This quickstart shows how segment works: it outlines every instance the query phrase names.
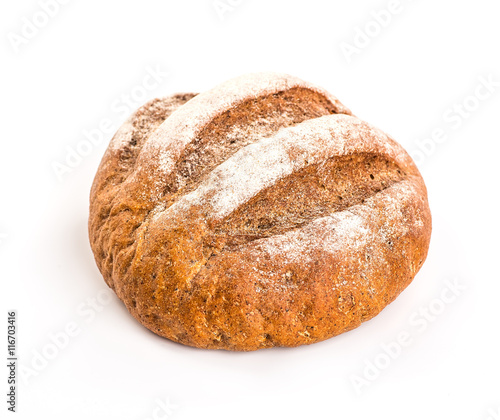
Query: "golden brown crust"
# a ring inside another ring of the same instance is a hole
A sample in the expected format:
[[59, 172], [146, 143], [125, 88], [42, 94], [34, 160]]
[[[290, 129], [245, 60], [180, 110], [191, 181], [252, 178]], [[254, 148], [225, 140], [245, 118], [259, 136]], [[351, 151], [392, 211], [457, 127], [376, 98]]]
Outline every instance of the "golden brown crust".
[[115, 135], [96, 175], [90, 198], [89, 236], [96, 260], [104, 278], [135, 318], [155, 333], [184, 344], [202, 348], [249, 350], [275, 346], [296, 346], [320, 341], [354, 328], [377, 314], [411, 282], [426, 258], [431, 232], [431, 218], [424, 181], [408, 154], [386, 134], [353, 116], [338, 100], [326, 92], [290, 76], [266, 73], [239, 77], [201, 95], [184, 94], [151, 101], [136, 112]]

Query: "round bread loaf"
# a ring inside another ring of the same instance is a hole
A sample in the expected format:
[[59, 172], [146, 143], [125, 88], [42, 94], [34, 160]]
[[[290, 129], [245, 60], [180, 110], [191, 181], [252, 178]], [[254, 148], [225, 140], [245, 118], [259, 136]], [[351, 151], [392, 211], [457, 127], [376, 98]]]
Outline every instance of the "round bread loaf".
[[424, 182], [415, 164], [402, 147], [382, 131], [357, 118], [333, 96], [323, 90], [286, 74], [260, 73], [236, 78], [202, 94], [179, 94], [149, 102], [135, 112], [114, 136], [103, 158], [92, 187], [90, 200], [89, 237], [98, 267], [106, 281], [136, 319], [153, 332], [185, 345], [211, 349], [250, 350], [276, 346], [290, 347], [317, 342], [352, 329], [379, 313], [410, 283], [426, 259], [431, 233], [431, 217]]

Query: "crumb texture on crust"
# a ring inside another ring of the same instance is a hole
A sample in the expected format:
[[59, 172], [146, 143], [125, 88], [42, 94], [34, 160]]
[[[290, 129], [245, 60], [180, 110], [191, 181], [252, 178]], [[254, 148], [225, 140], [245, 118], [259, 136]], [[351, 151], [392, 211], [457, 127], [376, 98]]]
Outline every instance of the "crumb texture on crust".
[[291, 76], [274, 73], [258, 73], [234, 79], [202, 94], [184, 93], [148, 102], [131, 116], [113, 137], [96, 175], [90, 197], [89, 235], [96, 262], [104, 278], [135, 318], [156, 334], [194, 347], [245, 351], [276, 346], [295, 346], [318, 342], [354, 328], [374, 316], [398, 296], [412, 280], [426, 259], [431, 233], [431, 218], [425, 185], [419, 171], [405, 150], [386, 134], [356, 117], [330, 93]]

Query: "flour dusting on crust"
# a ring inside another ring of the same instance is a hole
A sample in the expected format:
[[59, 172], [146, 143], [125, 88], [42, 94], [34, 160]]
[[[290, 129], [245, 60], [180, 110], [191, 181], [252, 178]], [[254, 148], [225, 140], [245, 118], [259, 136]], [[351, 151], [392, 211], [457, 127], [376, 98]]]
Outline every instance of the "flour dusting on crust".
[[[190, 206], [207, 206], [211, 209], [207, 213], [210, 219], [219, 220], [227, 216], [260, 191], [274, 184], [284, 177], [306, 166], [320, 163], [332, 157], [338, 157], [358, 153], [375, 153], [389, 157], [405, 155], [398, 153], [400, 146], [389, 143], [388, 138], [383, 133], [354, 117], [336, 114], [306, 121], [296, 126], [280, 130], [276, 135], [247, 146], [240, 150], [212, 171], [209, 177], [194, 191], [184, 196], [168, 209], [169, 213], [184, 213]], [[403, 158], [399, 164], [403, 165], [407, 162]], [[365, 141], [369, 135], [370, 141]]]

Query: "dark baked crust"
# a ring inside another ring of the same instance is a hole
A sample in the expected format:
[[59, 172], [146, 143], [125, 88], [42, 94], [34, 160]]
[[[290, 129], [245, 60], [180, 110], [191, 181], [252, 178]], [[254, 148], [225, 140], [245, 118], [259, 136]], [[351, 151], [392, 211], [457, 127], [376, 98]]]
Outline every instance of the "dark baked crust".
[[354, 328], [377, 314], [411, 282], [426, 258], [431, 232], [431, 219], [424, 182], [410, 156], [386, 134], [353, 116], [337, 99], [322, 90], [290, 76], [266, 73], [237, 78], [201, 95], [182, 94], [149, 102], [135, 113], [115, 135], [101, 163], [92, 188], [90, 202], [89, 234], [96, 261], [104, 278], [135, 318], [155, 333], [189, 346], [248, 351], [273, 346], [296, 346], [320, 341]]

